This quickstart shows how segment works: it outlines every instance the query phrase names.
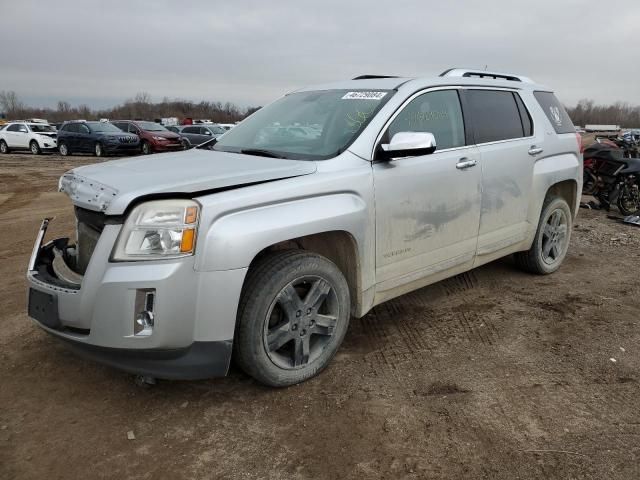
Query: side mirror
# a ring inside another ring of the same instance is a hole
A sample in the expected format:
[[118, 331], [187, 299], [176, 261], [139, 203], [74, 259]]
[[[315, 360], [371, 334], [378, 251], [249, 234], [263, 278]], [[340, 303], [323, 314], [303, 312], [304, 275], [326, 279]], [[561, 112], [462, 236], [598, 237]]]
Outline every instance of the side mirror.
[[392, 138], [389, 144], [381, 144], [376, 156], [380, 159], [387, 160], [404, 157], [419, 156], [431, 154], [436, 150], [436, 141], [433, 133], [423, 132], [398, 132]]

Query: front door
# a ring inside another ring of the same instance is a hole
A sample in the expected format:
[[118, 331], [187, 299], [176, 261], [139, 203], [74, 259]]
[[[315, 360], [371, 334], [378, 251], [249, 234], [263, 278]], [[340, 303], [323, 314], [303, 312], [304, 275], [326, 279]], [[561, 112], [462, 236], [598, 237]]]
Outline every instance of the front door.
[[458, 90], [454, 89], [441, 89], [419, 94], [404, 106], [390, 123], [380, 143], [387, 143], [397, 132], [429, 132], [435, 136], [437, 149], [433, 154], [377, 162], [373, 164], [376, 216], [376, 274], [379, 293], [435, 275], [471, 266], [475, 255], [480, 215], [481, 179], [480, 158], [476, 147], [468, 144]]

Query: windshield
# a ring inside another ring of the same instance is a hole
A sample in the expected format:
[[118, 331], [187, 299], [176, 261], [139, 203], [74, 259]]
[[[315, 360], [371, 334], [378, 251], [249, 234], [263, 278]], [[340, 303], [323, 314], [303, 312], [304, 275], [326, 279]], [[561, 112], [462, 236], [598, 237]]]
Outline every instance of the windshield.
[[141, 129], [147, 131], [167, 131], [167, 129], [162, 125], [154, 122], [142, 121], [140, 122], [136, 122], [137, 126]]
[[33, 133], [55, 132], [56, 131], [51, 125], [45, 124], [30, 124], [29, 126]]
[[284, 158], [297, 159], [324, 159], [334, 157], [345, 150], [357, 137], [393, 93], [387, 90], [375, 91], [326, 90], [292, 93], [259, 110], [219, 138], [213, 149], [222, 151], [239, 152], [246, 150], [257, 150]]
[[208, 127], [210, 131], [214, 134], [222, 134], [226, 132], [222, 127], [215, 125], [217, 126], [210, 126]]
[[85, 122], [92, 132], [97, 133], [123, 133], [120, 129], [110, 123], [104, 122]]

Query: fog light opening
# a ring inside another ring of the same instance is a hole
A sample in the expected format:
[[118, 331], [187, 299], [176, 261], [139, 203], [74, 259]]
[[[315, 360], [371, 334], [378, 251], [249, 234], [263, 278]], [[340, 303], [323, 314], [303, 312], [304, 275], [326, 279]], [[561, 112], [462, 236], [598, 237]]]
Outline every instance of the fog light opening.
[[136, 296], [133, 328], [135, 336], [148, 336], [153, 333], [154, 321], [155, 289], [138, 289], [136, 292]]

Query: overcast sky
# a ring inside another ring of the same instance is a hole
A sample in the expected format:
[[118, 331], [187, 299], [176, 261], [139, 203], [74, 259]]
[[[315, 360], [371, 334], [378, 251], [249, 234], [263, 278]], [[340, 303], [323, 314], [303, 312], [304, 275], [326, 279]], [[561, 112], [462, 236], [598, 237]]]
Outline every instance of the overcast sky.
[[261, 105], [297, 87], [370, 73], [410, 76], [436, 75], [453, 65], [520, 73], [554, 88], [563, 102], [571, 106], [584, 97], [600, 102], [624, 101], [640, 105], [640, 66], [637, 43], [640, 36], [640, 0], [618, 0], [614, 4], [593, 0], [512, 0], [456, 1], [402, 0], [386, 1], [282, 0], [256, 1], [228, 0], [72, 1], [0, 0], [0, 90], [13, 90], [31, 106], [54, 106], [58, 99], [94, 107], [109, 107], [145, 90], [157, 101], [165, 97], [215, 101], [232, 101], [242, 106]]

